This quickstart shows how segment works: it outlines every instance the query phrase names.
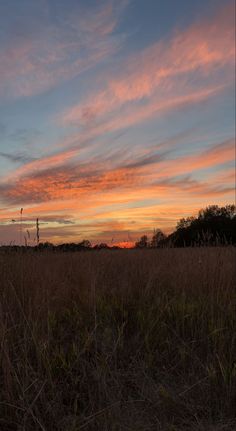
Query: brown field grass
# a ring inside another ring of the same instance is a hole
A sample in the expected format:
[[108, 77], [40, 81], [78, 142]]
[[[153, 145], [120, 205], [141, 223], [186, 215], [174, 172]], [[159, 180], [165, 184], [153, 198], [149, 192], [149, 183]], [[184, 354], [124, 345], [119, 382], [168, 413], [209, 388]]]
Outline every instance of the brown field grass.
[[129, 431], [176, 431], [184, 430], [207, 431], [236, 430], [235, 411], [236, 376], [235, 249], [230, 247], [179, 249], [100, 251], [76, 253], [39, 252], [0, 254], [0, 431], [7, 431]]

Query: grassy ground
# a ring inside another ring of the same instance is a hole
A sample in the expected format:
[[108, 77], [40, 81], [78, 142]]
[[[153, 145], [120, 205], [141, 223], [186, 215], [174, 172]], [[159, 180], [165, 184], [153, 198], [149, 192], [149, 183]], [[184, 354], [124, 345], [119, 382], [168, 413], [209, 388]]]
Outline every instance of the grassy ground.
[[7, 431], [129, 431], [178, 431], [182, 430], [211, 431], [235, 430], [236, 356], [236, 331], [235, 248], [221, 248], [105, 251], [81, 253], [54, 253], [0, 254], [0, 431]]

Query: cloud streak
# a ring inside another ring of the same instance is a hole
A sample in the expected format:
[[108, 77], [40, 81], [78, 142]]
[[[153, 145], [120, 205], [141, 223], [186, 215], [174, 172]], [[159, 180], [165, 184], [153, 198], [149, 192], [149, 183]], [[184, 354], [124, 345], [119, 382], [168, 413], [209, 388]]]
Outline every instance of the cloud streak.
[[11, 161], [9, 162], [20, 163], [28, 163], [33, 161], [31, 160], [35, 160], [34, 159], [23, 154], [13, 154], [2, 152], [0, 152], [0, 157], [4, 158], [5, 159]]
[[92, 67], [119, 49], [124, 36], [112, 35], [120, 15], [127, 5], [127, 1], [122, 0], [117, 6], [113, 1], [102, 2], [93, 10], [78, 5], [71, 10], [64, 12], [64, 19], [52, 25], [46, 12], [38, 26], [38, 17], [34, 17], [36, 30], [32, 31], [33, 23], [27, 35], [28, 22], [19, 23], [20, 29], [17, 34], [12, 33], [4, 50], [0, 54], [0, 95], [4, 98], [15, 98], [35, 95], [46, 91], [69, 79], [73, 78]]
[[[100, 123], [113, 122], [105, 117], [109, 114], [109, 119], [112, 113], [119, 117], [119, 111], [122, 106], [128, 106], [130, 121], [125, 121], [125, 126], [148, 118], [163, 109], [170, 109], [183, 103], [194, 103], [199, 100], [209, 97], [213, 92], [222, 90], [222, 79], [218, 73], [223, 69], [225, 73], [233, 75], [235, 54], [234, 49], [234, 17], [233, 6], [229, 5], [217, 13], [214, 17], [194, 24], [184, 31], [176, 31], [170, 39], [158, 42], [129, 58], [122, 65], [120, 76], [110, 78], [106, 87], [97, 94], [93, 94], [91, 98], [65, 111], [62, 118], [65, 123], [85, 126]], [[210, 77], [211, 84], [214, 80], [214, 85], [209, 86], [208, 78]], [[121, 118], [120, 125], [125, 118], [125, 114]], [[117, 121], [113, 120], [115, 129]], [[130, 111], [135, 112], [132, 117]], [[138, 108], [137, 103], [142, 103]], [[196, 72], [198, 78], [196, 83]]]
[[[177, 176], [192, 174], [200, 170], [216, 167], [230, 161], [234, 160], [235, 150], [234, 140], [231, 139], [205, 150], [200, 153], [183, 157], [170, 158], [171, 154], [167, 153], [155, 152], [150, 153], [138, 158], [136, 161], [127, 159], [120, 164], [116, 161], [116, 166], [112, 168], [107, 167], [102, 164], [102, 159], [100, 162], [91, 160], [90, 162], [79, 164], [70, 163], [55, 167], [47, 166], [47, 169], [37, 170], [22, 170], [20, 176], [12, 181], [3, 182], [0, 186], [0, 191], [2, 198], [11, 203], [18, 204], [43, 202], [48, 200], [71, 199], [79, 198], [86, 201], [88, 193], [93, 194], [110, 191], [128, 190], [134, 188], [143, 188], [147, 187], [146, 194], [150, 194], [150, 189], [161, 189], [165, 184], [165, 192], [168, 188], [178, 187], [183, 189], [189, 182], [185, 179], [179, 183], [171, 180]], [[191, 186], [185, 190], [192, 191], [197, 193], [199, 189], [192, 182]], [[212, 193], [225, 193], [227, 190], [211, 188]]]

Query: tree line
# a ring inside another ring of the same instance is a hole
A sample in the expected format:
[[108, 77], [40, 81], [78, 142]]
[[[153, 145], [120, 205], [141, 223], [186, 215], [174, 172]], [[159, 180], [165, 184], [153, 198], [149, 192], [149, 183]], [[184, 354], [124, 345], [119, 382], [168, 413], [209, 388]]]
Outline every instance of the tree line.
[[[196, 217], [181, 218], [176, 225], [175, 231], [168, 235], [164, 233], [159, 229], [155, 229], [150, 240], [146, 235], [142, 235], [140, 239], [134, 244], [134, 248], [141, 249], [153, 248], [176, 247], [205, 246], [230, 245], [236, 245], [236, 205], [228, 205], [221, 207], [217, 205], [211, 205], [199, 211]], [[84, 240], [78, 243], [67, 243], [56, 245], [49, 242], [40, 243], [34, 247], [13, 245], [0, 247], [1, 250], [17, 250], [19, 249], [40, 251], [44, 250], [61, 251], [83, 251], [108, 249], [115, 250], [121, 248], [117, 246], [110, 246], [105, 243], [100, 243], [93, 246], [89, 240]]]
[[147, 236], [143, 235], [135, 245], [136, 248], [158, 248], [168, 246], [181, 247], [215, 245], [236, 245], [236, 209], [235, 205], [228, 205], [221, 207], [216, 205], [212, 205], [198, 211], [198, 216], [194, 217], [181, 218], [178, 222], [175, 231], [167, 236], [160, 230], [155, 231], [150, 241]]

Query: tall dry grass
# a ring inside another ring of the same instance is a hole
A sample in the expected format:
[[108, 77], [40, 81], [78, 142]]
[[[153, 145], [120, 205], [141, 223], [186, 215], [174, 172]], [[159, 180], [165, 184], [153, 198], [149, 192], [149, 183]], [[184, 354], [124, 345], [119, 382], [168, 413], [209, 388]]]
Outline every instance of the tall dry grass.
[[236, 350], [236, 333], [235, 248], [218, 248], [102, 251], [82, 253], [66, 253], [40, 252], [0, 254], [0, 431], [6, 431], [104, 431], [194, 430], [198, 431], [235, 430]]

